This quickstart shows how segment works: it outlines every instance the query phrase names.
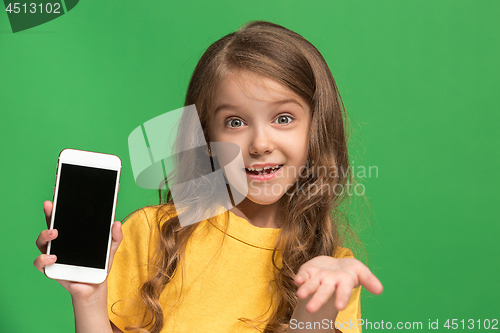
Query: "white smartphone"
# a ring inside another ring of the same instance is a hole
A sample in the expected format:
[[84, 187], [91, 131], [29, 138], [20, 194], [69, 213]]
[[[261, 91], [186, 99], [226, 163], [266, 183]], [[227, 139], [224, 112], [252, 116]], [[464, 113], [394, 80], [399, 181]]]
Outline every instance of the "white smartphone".
[[57, 258], [56, 263], [45, 267], [45, 275], [50, 278], [95, 284], [102, 283], [107, 277], [111, 239], [111, 227], [114, 221], [121, 167], [121, 161], [117, 156], [113, 155], [70, 149], [63, 149], [60, 154], [57, 169], [50, 229], [58, 229], [58, 237], [48, 243], [47, 254], [55, 254]]

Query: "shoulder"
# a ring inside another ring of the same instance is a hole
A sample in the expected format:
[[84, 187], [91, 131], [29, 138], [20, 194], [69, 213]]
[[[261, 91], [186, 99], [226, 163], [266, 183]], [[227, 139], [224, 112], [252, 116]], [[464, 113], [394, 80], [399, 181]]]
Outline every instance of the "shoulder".
[[140, 208], [130, 213], [122, 222], [122, 231], [124, 237], [120, 246], [120, 248], [124, 248], [142, 246], [155, 240], [160, 230], [161, 225], [175, 215], [173, 205], [159, 205], [155, 206], [148, 206]]
[[351, 250], [350, 249], [339, 246], [337, 246], [333, 254], [333, 257], [338, 259], [347, 258], [355, 258]]
[[124, 227], [129, 228], [151, 228], [158, 224], [158, 220], [163, 222], [176, 215], [175, 213], [175, 209], [172, 204], [165, 204], [163, 205], [148, 206], [137, 209], [126, 216], [122, 222]]
[[169, 207], [163, 207], [162, 204], [157, 206], [148, 206], [140, 208], [130, 213], [124, 220], [122, 226], [123, 238], [114, 257], [112, 273], [114, 271], [132, 270], [131, 262], [137, 264], [134, 266], [146, 265], [150, 256], [155, 250], [160, 230], [157, 221], [165, 221], [172, 213]]

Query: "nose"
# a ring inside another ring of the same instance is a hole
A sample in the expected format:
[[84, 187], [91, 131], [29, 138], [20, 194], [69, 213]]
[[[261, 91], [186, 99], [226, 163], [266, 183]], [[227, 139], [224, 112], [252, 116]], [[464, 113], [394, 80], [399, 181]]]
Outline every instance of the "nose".
[[249, 148], [249, 153], [253, 155], [260, 155], [269, 154], [273, 152], [275, 148], [274, 140], [270, 134], [264, 128], [259, 128], [254, 131]]

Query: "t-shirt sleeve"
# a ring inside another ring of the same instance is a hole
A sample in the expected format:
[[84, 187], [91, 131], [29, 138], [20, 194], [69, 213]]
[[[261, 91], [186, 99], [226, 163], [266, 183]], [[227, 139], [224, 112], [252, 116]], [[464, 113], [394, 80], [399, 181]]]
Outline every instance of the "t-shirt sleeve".
[[150, 224], [146, 208], [142, 208], [132, 214], [122, 225], [123, 237], [122, 241], [115, 255], [110, 272], [107, 279], [108, 293], [108, 313], [110, 320], [120, 329], [125, 332], [125, 327], [130, 325], [142, 323], [143, 312], [143, 307], [140, 303], [139, 292], [140, 287], [148, 277], [148, 264], [152, 227]]
[[[361, 333], [361, 325], [357, 325], [359, 319], [361, 319], [360, 295], [361, 291], [361, 285], [360, 287], [354, 288], [352, 292], [351, 297], [346, 308], [338, 313], [335, 323], [335, 327], [340, 331], [344, 333]], [[334, 258], [354, 258], [353, 254], [350, 249], [344, 248], [340, 248], [336, 254]]]

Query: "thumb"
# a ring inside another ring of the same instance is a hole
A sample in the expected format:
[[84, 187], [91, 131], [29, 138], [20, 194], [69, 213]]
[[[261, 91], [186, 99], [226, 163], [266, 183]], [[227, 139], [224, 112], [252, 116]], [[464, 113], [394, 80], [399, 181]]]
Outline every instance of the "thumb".
[[111, 232], [112, 234], [112, 239], [110, 251], [110, 262], [108, 268], [108, 273], [110, 269], [111, 268], [114, 256], [123, 238], [123, 235], [121, 227], [121, 222], [117, 221], [113, 223]]

